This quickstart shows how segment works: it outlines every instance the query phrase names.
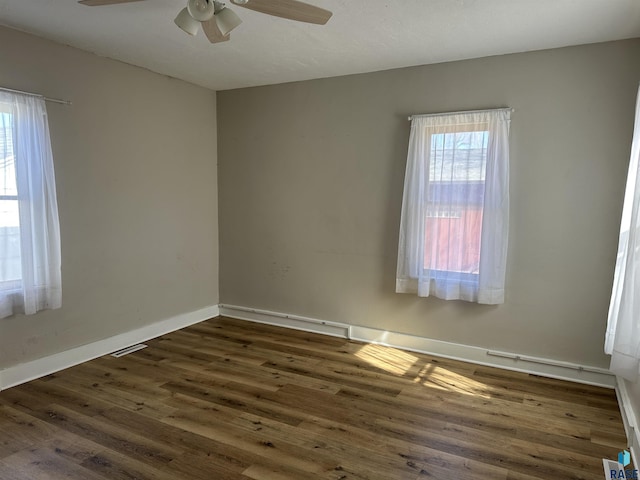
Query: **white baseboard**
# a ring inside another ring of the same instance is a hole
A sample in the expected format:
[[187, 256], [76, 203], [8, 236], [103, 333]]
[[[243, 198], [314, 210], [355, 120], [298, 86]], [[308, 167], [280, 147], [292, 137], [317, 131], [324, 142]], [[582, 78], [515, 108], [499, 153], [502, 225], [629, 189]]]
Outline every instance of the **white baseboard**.
[[285, 327], [309, 332], [323, 334], [343, 338], [349, 338], [349, 325], [341, 323], [319, 320], [307, 317], [279, 313], [270, 311], [237, 306], [219, 304], [220, 315], [238, 319], [277, 326]]
[[625, 380], [621, 377], [617, 377], [617, 381], [616, 392], [621, 411], [625, 431], [628, 441], [629, 450], [631, 454], [634, 467], [639, 469], [636, 453], [636, 449], [640, 447], [640, 432], [638, 428], [638, 421], [633, 407], [633, 403], [629, 395]]
[[219, 315], [219, 306], [214, 305], [166, 319], [134, 330], [88, 344], [77, 347], [39, 359], [9, 367], [0, 371], [0, 391], [56, 372], [79, 364], [135, 344], [140, 343], [194, 324]]
[[220, 304], [220, 314], [229, 317], [323, 334], [394, 347], [405, 350], [435, 355], [456, 360], [559, 379], [610, 388], [616, 388], [615, 376], [608, 370], [601, 368], [512, 353], [488, 350], [484, 348], [447, 342], [428, 338], [329, 321], [239, 306]]

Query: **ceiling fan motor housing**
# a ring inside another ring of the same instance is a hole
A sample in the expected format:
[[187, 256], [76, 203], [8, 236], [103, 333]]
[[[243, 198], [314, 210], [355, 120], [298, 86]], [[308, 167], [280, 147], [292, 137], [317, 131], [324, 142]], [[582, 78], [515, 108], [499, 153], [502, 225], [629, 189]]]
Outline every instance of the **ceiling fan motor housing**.
[[189, 0], [187, 4], [187, 9], [192, 18], [198, 21], [203, 22], [208, 21], [214, 16], [215, 10], [215, 5], [213, 0]]

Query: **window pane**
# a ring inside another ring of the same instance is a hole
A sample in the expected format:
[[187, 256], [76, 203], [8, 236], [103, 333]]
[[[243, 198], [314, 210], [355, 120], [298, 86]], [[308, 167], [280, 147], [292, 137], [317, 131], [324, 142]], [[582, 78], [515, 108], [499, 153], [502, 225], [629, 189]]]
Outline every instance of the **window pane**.
[[479, 274], [480, 247], [488, 139], [488, 131], [440, 133], [431, 135], [431, 146], [429, 162], [429, 184], [425, 239], [424, 268], [430, 270], [471, 274]]
[[429, 182], [452, 181], [484, 181], [486, 170], [486, 160], [489, 131], [473, 131], [469, 132], [441, 133], [432, 135], [431, 140]]
[[0, 289], [4, 282], [21, 280], [20, 236], [16, 178], [12, 136], [11, 115], [0, 111]]
[[426, 222], [425, 249], [424, 268], [430, 270], [475, 274], [479, 274], [479, 269], [482, 220], [482, 207], [461, 209], [458, 217], [427, 217]]
[[17, 195], [16, 176], [14, 158], [11, 119], [11, 115], [0, 111], [0, 196], [10, 195], [13, 196]]
[[20, 236], [18, 212], [18, 200], [0, 200], [0, 288], [2, 282], [20, 280], [21, 276], [20, 245]]

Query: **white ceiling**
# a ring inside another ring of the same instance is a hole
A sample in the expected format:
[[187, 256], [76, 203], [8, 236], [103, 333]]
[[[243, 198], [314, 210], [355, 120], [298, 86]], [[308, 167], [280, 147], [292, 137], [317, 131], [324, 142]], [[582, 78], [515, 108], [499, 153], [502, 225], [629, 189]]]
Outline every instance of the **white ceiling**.
[[89, 7], [77, 4], [76, 0], [0, 0], [0, 23], [21, 30], [217, 90], [269, 84], [383, 70], [401, 67], [629, 38], [640, 37], [640, 0], [307, 0], [307, 2], [332, 11], [334, 16], [323, 26], [300, 23], [269, 16], [228, 4], [243, 20], [243, 24], [233, 31], [230, 41], [211, 45], [201, 31], [196, 37], [190, 37], [175, 26], [173, 20], [187, 0], [150, 0], [113, 6]]

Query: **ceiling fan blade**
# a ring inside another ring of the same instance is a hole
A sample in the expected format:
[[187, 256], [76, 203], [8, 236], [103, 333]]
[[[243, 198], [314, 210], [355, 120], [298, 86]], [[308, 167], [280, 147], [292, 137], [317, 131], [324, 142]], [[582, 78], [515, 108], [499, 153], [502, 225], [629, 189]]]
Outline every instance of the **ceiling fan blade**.
[[140, 1], [144, 0], [79, 0], [78, 3], [89, 6], [97, 6], [112, 5]]
[[287, 19], [303, 22], [317, 24], [326, 24], [333, 14], [330, 11], [295, 0], [246, 0], [244, 4], [242, 0], [232, 0], [232, 4], [262, 13]]
[[217, 43], [227, 41], [230, 39], [230, 34], [223, 35], [218, 26], [215, 17], [207, 21], [201, 23], [204, 32], [207, 37], [211, 43]]

